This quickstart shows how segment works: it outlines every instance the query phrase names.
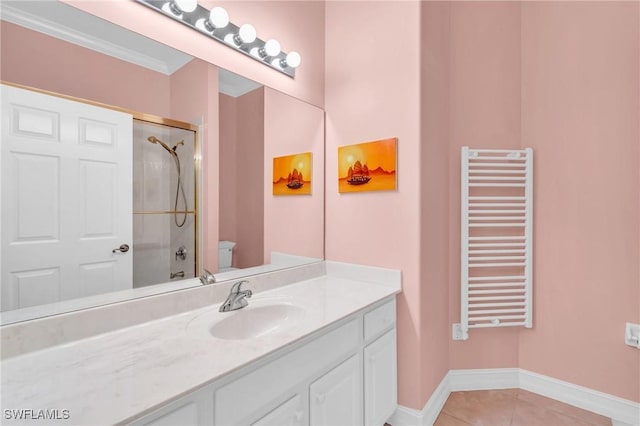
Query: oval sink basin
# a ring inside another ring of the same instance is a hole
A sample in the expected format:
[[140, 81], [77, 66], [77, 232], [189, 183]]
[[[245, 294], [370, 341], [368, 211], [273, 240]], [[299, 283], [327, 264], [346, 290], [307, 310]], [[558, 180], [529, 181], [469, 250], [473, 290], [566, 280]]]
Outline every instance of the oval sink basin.
[[229, 316], [211, 326], [209, 330], [211, 335], [217, 338], [229, 340], [239, 340], [259, 337], [273, 332], [291, 327], [304, 315], [304, 310], [298, 306], [287, 304], [275, 304], [256, 306], [249, 306], [228, 314]]

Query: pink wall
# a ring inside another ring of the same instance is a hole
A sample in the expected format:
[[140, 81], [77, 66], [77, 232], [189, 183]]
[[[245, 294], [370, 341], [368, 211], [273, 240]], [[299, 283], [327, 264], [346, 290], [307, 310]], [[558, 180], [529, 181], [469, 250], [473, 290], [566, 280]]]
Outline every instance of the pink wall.
[[623, 2], [532, 3], [522, 5], [522, 146], [533, 146], [535, 163], [534, 282], [534, 330], [520, 332], [520, 367], [635, 401], [640, 401], [640, 351], [623, 344], [625, 322], [640, 322], [639, 230], [640, 226], [639, 196], [640, 110], [640, 67], [639, 2]]
[[[450, 211], [449, 234], [449, 277], [450, 281], [449, 304], [450, 324], [460, 322], [460, 154], [462, 146], [493, 148], [520, 148], [520, 2], [453, 2], [451, 6], [450, 36], [449, 135], [449, 158], [450, 164], [449, 187], [449, 207]], [[518, 328], [473, 330], [468, 341], [449, 341], [450, 369], [518, 367]]]
[[640, 353], [623, 344], [624, 323], [640, 320], [639, 231], [639, 158], [640, 59], [638, 3], [585, 3], [579, 2], [481, 3], [451, 3], [449, 108], [450, 138], [450, 323], [459, 321], [459, 155], [461, 145], [510, 148], [533, 146], [535, 170], [534, 253], [534, 329], [473, 330], [469, 341], [449, 343], [450, 368], [519, 367], [632, 400], [640, 401]]
[[136, 111], [140, 111], [165, 117], [170, 116], [169, 76], [143, 68], [25, 28], [2, 20], [0, 28], [0, 49], [2, 56], [0, 63], [0, 76], [2, 80], [80, 98], [87, 99]]
[[234, 52], [227, 46], [196, 33], [191, 29], [144, 6], [133, 1], [106, 1], [62, 0], [77, 8], [96, 15], [206, 61], [321, 107], [324, 105], [324, 1], [318, 1], [230, 1], [204, 0], [200, 2], [204, 7], [223, 6], [228, 10], [232, 22], [237, 24], [250, 23], [256, 27], [259, 37], [266, 39], [272, 37], [278, 39], [285, 51], [297, 50], [302, 56], [302, 65], [298, 68], [295, 79], [268, 68], [247, 56]]
[[220, 162], [219, 167], [219, 236], [220, 240], [232, 241], [237, 241], [236, 229], [237, 225], [236, 185], [237, 181], [235, 174], [237, 163], [236, 147], [237, 117], [236, 98], [220, 93], [219, 96], [219, 136], [220, 140], [219, 153]]
[[233, 266], [237, 268], [245, 268], [264, 264], [264, 198], [262, 182], [264, 178], [264, 123], [265, 119], [264, 96], [264, 88], [259, 88], [236, 98], [220, 93], [220, 239], [237, 243], [233, 252]]
[[198, 220], [201, 220], [203, 245], [202, 262], [199, 269], [217, 270], [218, 260], [217, 244], [218, 240], [218, 169], [219, 143], [218, 122], [219, 118], [218, 93], [218, 68], [198, 59], [194, 59], [172, 75], [170, 79], [171, 107], [171, 118], [199, 125], [201, 133], [199, 142], [201, 146], [202, 190], [203, 198], [200, 202]]
[[235, 172], [237, 195], [236, 201], [237, 223], [237, 245], [234, 252], [234, 264], [241, 268], [259, 265], [263, 265], [265, 233], [264, 225], [265, 207], [263, 185], [265, 170], [264, 162], [266, 147], [269, 143], [266, 138], [266, 103], [265, 88], [259, 88], [237, 98], [237, 126], [236, 165]]
[[[420, 199], [419, 194], [421, 170], [420, 155], [420, 57], [420, 3], [416, 1], [401, 2], [326, 2], [325, 18], [328, 30], [325, 36], [325, 59], [326, 159], [327, 165], [325, 234], [327, 259], [401, 269], [403, 277], [403, 292], [398, 298], [399, 403], [420, 410], [431, 393], [423, 389], [421, 382], [428, 360], [423, 361], [420, 340], [421, 315], [420, 246]], [[338, 146], [379, 139], [398, 136], [398, 188], [396, 192], [339, 194], [336, 167]], [[387, 22], [403, 23], [394, 27], [393, 37], [389, 37]]]
[[265, 124], [264, 89], [260, 88], [238, 97], [231, 97], [220, 93], [220, 132], [221, 136], [220, 155], [220, 239], [236, 242], [233, 254], [233, 267], [245, 268], [264, 264], [264, 198], [262, 182], [264, 178], [264, 164]]
[[[397, 193], [340, 195], [329, 166], [326, 200], [326, 253], [328, 259], [398, 268], [403, 272], [403, 292], [398, 301], [399, 341], [399, 404], [421, 409], [447, 369], [520, 367], [636, 401], [640, 400], [640, 354], [622, 343], [625, 322], [640, 322], [639, 175], [639, 7], [637, 3], [595, 3], [425, 2], [420, 5], [420, 22], [416, 22], [417, 4], [409, 2], [327, 2], [326, 9], [327, 28], [352, 27], [351, 43], [345, 45], [339, 33], [326, 33], [326, 58], [327, 164], [336, 164], [336, 146], [387, 136], [399, 136], [399, 189]], [[534, 147], [536, 185], [534, 289], [534, 329], [473, 330], [469, 342], [452, 342], [449, 336], [451, 323], [459, 322], [459, 150], [462, 146], [508, 148]], [[377, 33], [381, 17], [404, 23], [395, 40], [387, 41]], [[360, 224], [348, 220], [349, 212], [366, 210], [370, 213]], [[420, 46], [411, 44], [420, 31]], [[412, 61], [419, 47], [421, 62]], [[386, 60], [380, 62], [378, 52], [385, 52]], [[350, 249], [357, 240], [361, 250]]]
[[[270, 256], [273, 251], [303, 256], [319, 258], [324, 257], [324, 114], [321, 109], [270, 88], [264, 88], [264, 186], [260, 192], [264, 199], [264, 263], [270, 263]], [[303, 152], [312, 152], [312, 182], [311, 195], [291, 196], [276, 196], [272, 195], [273, 169], [273, 158]]]
[[[221, 195], [221, 211], [220, 236], [237, 242], [234, 258], [234, 267], [247, 267], [270, 263], [270, 256], [272, 251], [319, 258], [324, 258], [323, 232], [324, 158], [324, 112], [316, 107], [269, 88], [260, 88], [237, 98], [221, 95], [221, 131], [224, 135], [221, 144]], [[276, 197], [272, 195], [272, 157], [311, 151], [313, 156], [312, 196], [290, 197]], [[250, 182], [265, 182], [262, 186]], [[225, 188], [228, 182], [233, 189]]]
[[421, 307], [422, 311], [420, 327], [421, 333], [422, 362], [428, 365], [424, 370], [422, 380], [422, 394], [430, 395], [436, 388], [449, 369], [448, 348], [450, 337], [449, 304], [449, 266], [448, 262], [449, 234], [449, 164], [447, 160], [449, 153], [449, 42], [450, 4], [445, 2], [422, 2], [420, 13], [421, 21], [421, 82], [420, 127], [421, 137], [420, 153], [421, 167], [420, 206], [421, 213], [420, 239]]

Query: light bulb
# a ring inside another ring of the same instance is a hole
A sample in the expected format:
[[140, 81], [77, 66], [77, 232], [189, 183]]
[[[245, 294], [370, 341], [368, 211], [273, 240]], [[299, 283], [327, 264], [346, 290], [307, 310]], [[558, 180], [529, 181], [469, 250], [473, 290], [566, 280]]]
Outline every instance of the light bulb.
[[270, 57], [276, 56], [280, 53], [281, 49], [280, 43], [276, 40], [274, 39], [270, 39], [265, 43], [264, 47], [264, 51], [267, 57], [268, 56], [272, 56]]
[[245, 24], [240, 27], [238, 35], [242, 43], [251, 43], [256, 40], [257, 35], [256, 30], [252, 25], [248, 24]]
[[297, 52], [293, 51], [289, 53], [288, 53], [285, 60], [283, 65], [286, 66], [293, 68], [297, 68], [300, 65], [301, 61], [301, 57]]
[[227, 12], [224, 8], [220, 7], [215, 7], [210, 11], [209, 18], [209, 23], [215, 28], [224, 28], [228, 25], [229, 21], [229, 16]]
[[192, 12], [196, 9], [198, 4], [197, 0], [173, 0], [173, 1], [175, 5], [180, 11], [188, 13]]

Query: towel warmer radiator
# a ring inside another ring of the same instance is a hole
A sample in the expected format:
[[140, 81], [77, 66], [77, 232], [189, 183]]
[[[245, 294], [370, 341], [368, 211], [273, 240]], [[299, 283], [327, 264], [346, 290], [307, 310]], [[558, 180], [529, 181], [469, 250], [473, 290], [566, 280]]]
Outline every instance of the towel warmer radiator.
[[531, 147], [522, 150], [478, 149], [463, 147], [461, 155], [461, 324], [454, 324], [454, 340], [467, 340], [469, 328], [479, 328], [517, 326], [532, 327], [532, 275], [533, 153]]

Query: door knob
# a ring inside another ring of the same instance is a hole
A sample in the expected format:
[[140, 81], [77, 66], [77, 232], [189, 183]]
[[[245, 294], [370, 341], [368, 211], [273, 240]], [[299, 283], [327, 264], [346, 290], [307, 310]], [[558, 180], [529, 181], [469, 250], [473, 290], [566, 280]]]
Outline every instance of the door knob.
[[130, 250], [128, 249], [130, 248], [129, 245], [125, 244], [120, 245], [120, 247], [112, 250], [112, 253], [117, 253], [115, 252], [120, 251], [121, 253], [125, 253]]

